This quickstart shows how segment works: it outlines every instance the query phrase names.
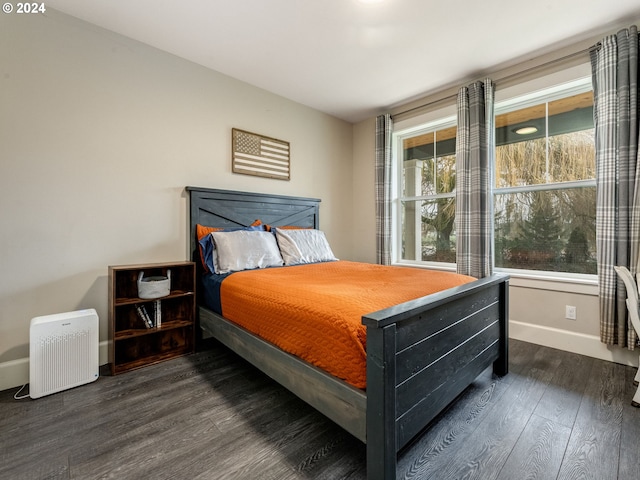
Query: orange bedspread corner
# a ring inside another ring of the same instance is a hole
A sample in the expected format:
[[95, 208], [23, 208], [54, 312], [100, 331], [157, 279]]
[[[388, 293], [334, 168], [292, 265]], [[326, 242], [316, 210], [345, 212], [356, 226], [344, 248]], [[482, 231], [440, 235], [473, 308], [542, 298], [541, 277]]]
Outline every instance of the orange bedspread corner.
[[221, 287], [222, 312], [225, 317], [288, 352], [297, 356], [358, 388], [366, 388], [366, 329], [360, 321], [363, 315], [475, 280], [471, 277], [444, 272], [430, 271], [407, 267], [393, 267], [346, 261], [339, 261], [289, 267], [237, 272], [225, 279]]

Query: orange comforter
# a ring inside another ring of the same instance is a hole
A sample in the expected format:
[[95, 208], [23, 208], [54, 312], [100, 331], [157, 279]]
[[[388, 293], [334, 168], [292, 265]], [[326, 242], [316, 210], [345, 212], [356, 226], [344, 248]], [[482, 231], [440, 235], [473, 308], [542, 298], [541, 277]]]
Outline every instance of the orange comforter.
[[469, 276], [405, 267], [393, 267], [345, 261], [337, 261], [286, 267], [236, 272], [224, 280], [221, 287], [222, 313], [224, 317], [251, 331], [264, 339], [359, 388], [366, 388], [366, 329], [361, 322], [362, 315], [475, 280]]

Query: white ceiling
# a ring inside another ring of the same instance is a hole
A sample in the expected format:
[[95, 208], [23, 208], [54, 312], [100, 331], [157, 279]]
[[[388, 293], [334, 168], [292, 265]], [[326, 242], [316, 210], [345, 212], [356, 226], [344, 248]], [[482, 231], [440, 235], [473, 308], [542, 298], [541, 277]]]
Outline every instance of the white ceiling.
[[[595, 34], [640, 18], [640, 2], [636, 0], [540, 0], [533, 2], [518, 0], [388, 0], [367, 4], [358, 0], [47, 0], [47, 6], [171, 53], [248, 83], [351, 122], [356, 122], [413, 99], [455, 85], [464, 79], [475, 78], [498, 67], [505, 67], [589, 38]], [[480, 22], [488, 26], [481, 31]]]

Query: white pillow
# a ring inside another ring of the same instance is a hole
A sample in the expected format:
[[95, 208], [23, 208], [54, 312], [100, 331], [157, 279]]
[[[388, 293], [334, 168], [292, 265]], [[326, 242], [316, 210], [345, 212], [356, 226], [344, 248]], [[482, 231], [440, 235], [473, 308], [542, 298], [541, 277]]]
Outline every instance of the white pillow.
[[334, 256], [323, 231], [312, 229], [276, 229], [276, 235], [281, 254], [285, 265], [292, 265], [308, 263], [312, 263], [339, 260]]
[[273, 234], [265, 231], [251, 231], [241, 230], [230, 232], [214, 232], [210, 234], [215, 242], [217, 255], [216, 273], [220, 274], [243, 270], [283, 265], [283, 261]]

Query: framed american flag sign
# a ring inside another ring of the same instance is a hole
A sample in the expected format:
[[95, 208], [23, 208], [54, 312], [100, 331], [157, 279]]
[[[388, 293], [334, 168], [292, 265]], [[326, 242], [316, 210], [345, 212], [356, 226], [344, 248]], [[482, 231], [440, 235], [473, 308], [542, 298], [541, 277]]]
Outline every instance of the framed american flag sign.
[[232, 172], [237, 173], [279, 179], [290, 180], [290, 146], [288, 142], [233, 128], [232, 133]]

